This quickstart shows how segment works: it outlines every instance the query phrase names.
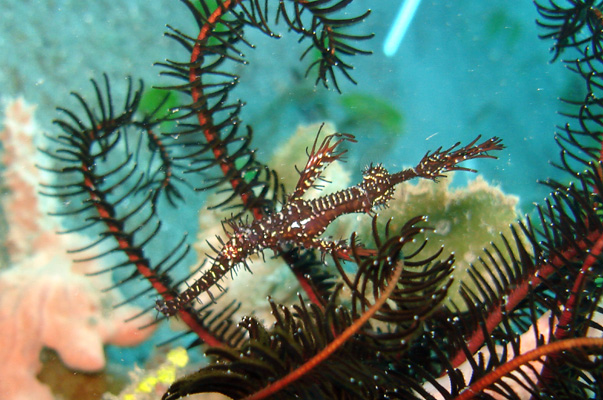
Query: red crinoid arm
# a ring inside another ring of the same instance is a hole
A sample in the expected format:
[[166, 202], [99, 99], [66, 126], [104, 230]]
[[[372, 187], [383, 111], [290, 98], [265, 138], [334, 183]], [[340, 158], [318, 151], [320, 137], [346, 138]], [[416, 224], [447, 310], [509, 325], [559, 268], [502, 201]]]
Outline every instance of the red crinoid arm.
[[[197, 111], [197, 117], [207, 142], [212, 149], [215, 159], [219, 161], [220, 167], [224, 176], [230, 176], [230, 184], [235, 190], [241, 185], [245, 184], [244, 178], [239, 174], [231, 174], [237, 169], [233, 161], [228, 157], [228, 152], [226, 146], [221, 144], [219, 131], [214, 125], [212, 112], [207, 106], [207, 101], [204, 97], [203, 86], [201, 82], [202, 77], [198, 65], [201, 65], [204, 54], [205, 44], [210, 38], [213, 30], [223, 16], [243, 0], [226, 0], [222, 2], [218, 2], [218, 6], [214, 12], [209, 16], [201, 28], [194, 46], [191, 53], [189, 75], [189, 82], [193, 84], [191, 88], [191, 95], [193, 100], [193, 104], [203, 104]], [[254, 193], [250, 191], [239, 194], [244, 206], [248, 203], [250, 199], [254, 198]], [[257, 220], [263, 216], [263, 210], [259, 207], [252, 207], [252, 213]]]
[[[114, 237], [120, 250], [127, 255], [129, 261], [135, 266], [137, 270], [144, 278], [148, 280], [155, 290], [167, 301], [173, 298], [172, 290], [160, 279], [150, 265], [148, 259], [143, 256], [139, 247], [134, 244], [130, 235], [124, 233], [120, 222], [115, 217], [115, 213], [113, 209], [104, 199], [102, 195], [102, 191], [99, 191], [91, 178], [92, 174], [88, 165], [85, 162], [80, 166], [84, 177], [83, 185], [89, 195], [90, 200], [94, 205], [101, 220], [103, 220], [108, 229], [108, 233]], [[182, 321], [206, 343], [212, 346], [223, 346], [224, 344], [213, 335], [203, 326], [199, 322], [187, 309], [180, 309], [178, 315]]]
[[392, 275], [388, 281], [388, 285], [376, 302], [351, 325], [346, 329], [315, 356], [311, 358], [298, 368], [294, 370], [282, 378], [270, 384], [259, 391], [245, 398], [245, 400], [258, 400], [263, 399], [276, 393], [290, 384], [303, 376], [330, 356], [336, 351], [351, 337], [358, 332], [367, 321], [380, 309], [390, 296], [396, 287], [404, 267], [404, 263], [400, 261], [394, 270]]
[[[331, 163], [340, 159], [348, 150], [336, 152], [337, 147], [345, 141], [356, 142], [354, 136], [349, 134], [336, 133], [331, 135], [326, 136], [318, 149], [316, 148], [322, 127], [321, 125], [316, 137], [311, 151], [308, 155], [308, 160], [304, 168], [300, 173], [300, 177], [295, 190], [292, 194], [292, 199], [300, 199], [308, 189], [313, 186], [315, 181], [320, 178], [322, 171]], [[331, 144], [332, 139], [338, 139], [335, 143]]]
[[[603, 234], [601, 234], [594, 244], [591, 250], [588, 254], [577, 276], [567, 301], [563, 306], [563, 311], [556, 325], [553, 335], [556, 340], [562, 340], [568, 338], [571, 332], [568, 328], [572, 325], [571, 322], [575, 317], [579, 301], [584, 288], [585, 283], [592, 273], [593, 269], [593, 265], [597, 262], [603, 250]], [[553, 379], [553, 375], [550, 369], [550, 364], [546, 361], [540, 375], [543, 380]], [[551, 357], [556, 357], [556, 354], [552, 354]]]
[[584, 285], [587, 279], [591, 274], [593, 266], [598, 260], [603, 250], [603, 234], [600, 234], [598, 238], [590, 250], [578, 274], [570, 293], [570, 296], [564, 305], [562, 314], [555, 330], [554, 337], [558, 340], [567, 338], [570, 332], [566, 330], [574, 316], [579, 298], [581, 293], [584, 289]]
[[[182, 259], [188, 250], [181, 247], [183, 241], [172, 250], [169, 255], [155, 266], [145, 252], [144, 245], [155, 239], [160, 226], [153, 202], [160, 190], [172, 190], [171, 165], [161, 164], [166, 179], [161, 181], [161, 188], [157, 191], [154, 168], [149, 168], [143, 173], [128, 144], [128, 132], [134, 132], [149, 140], [150, 148], [160, 148], [162, 162], [171, 163], [170, 157], [160, 138], [151, 131], [155, 114], [147, 115], [141, 121], [136, 116], [142, 94], [142, 81], [138, 89], [134, 88], [130, 79], [123, 109], [120, 113], [114, 108], [109, 79], [104, 74], [104, 91], [96, 80], [91, 80], [96, 96], [96, 106], [89, 105], [79, 93], [71, 93], [79, 102], [85, 116], [64, 108], [58, 108], [67, 117], [53, 121], [63, 132], [47, 136], [50, 141], [47, 147], [40, 148], [41, 153], [49, 157], [53, 163], [52, 167], [37, 165], [41, 169], [55, 175], [52, 183], [40, 182], [43, 195], [61, 199], [61, 207], [66, 208], [69, 203], [77, 204], [76, 208], [52, 213], [57, 216], [65, 216], [81, 223], [61, 233], [66, 233], [89, 230], [91, 234], [86, 236], [101, 238], [89, 241], [85, 246], [68, 251], [72, 253], [85, 252], [92, 255], [75, 261], [91, 261], [116, 257], [111, 266], [105, 266], [91, 275], [109, 273], [126, 268], [134, 270], [125, 278], [115, 283], [112, 288], [144, 278], [159, 295], [168, 300], [177, 295], [176, 289], [169, 278], [168, 271]], [[223, 341], [214, 333], [199, 315], [193, 314], [189, 308], [178, 311], [178, 315], [201, 340], [214, 346], [224, 345]], [[139, 291], [135, 288], [131, 298], [124, 300], [123, 305], [147, 292], [150, 288]], [[93, 255], [96, 248], [98, 253]]]
[[[205, 19], [191, 53], [189, 73], [188, 79], [191, 84], [191, 96], [196, 109], [198, 121], [203, 130], [205, 138], [212, 150], [214, 157], [218, 162], [224, 176], [229, 176], [230, 184], [235, 191], [246, 184], [242, 175], [232, 172], [237, 170], [232, 159], [228, 157], [227, 147], [221, 143], [219, 130], [214, 126], [212, 110], [209, 109], [203, 88], [201, 68], [197, 66], [203, 65], [204, 52], [207, 41], [211, 38], [213, 29], [227, 13], [243, 0], [225, 0], [218, 3], [218, 7]], [[311, 301], [317, 304], [322, 304], [317, 293], [315, 293], [306, 277], [295, 274]], [[246, 191], [239, 190], [241, 199], [244, 205], [252, 202], [255, 197], [254, 193], [250, 189]], [[252, 206], [250, 209], [255, 219], [259, 220], [265, 215], [262, 206]], [[163, 304], [159, 304], [158, 307], [164, 309]], [[284, 259], [291, 266], [290, 260]], [[275, 249], [280, 253], [280, 249]]]
[[[541, 282], [557, 272], [559, 268], [575, 258], [577, 254], [588, 247], [586, 242], [593, 243], [601, 238], [601, 232], [596, 231], [590, 233], [585, 239], [579, 242], [572, 247], [561, 252], [559, 256], [553, 256], [549, 263], [543, 264], [534, 270], [534, 272], [517, 284], [511, 293], [506, 296], [506, 301], [504, 305], [500, 304], [489, 311], [484, 329], [476, 329], [466, 342], [467, 348], [472, 355], [481, 348], [484, 342], [484, 330], [491, 333], [501, 322], [503, 318], [503, 311], [507, 313], [511, 312], [520, 302], [524, 300], [532, 288], [537, 287]], [[451, 360], [451, 365], [456, 368], [462, 364], [466, 359], [465, 352], [459, 351], [455, 357]], [[577, 244], [579, 250], [575, 249]]]
[[523, 365], [547, 355], [567, 350], [576, 349], [583, 347], [596, 347], [603, 348], [603, 338], [596, 338], [582, 337], [580, 338], [567, 339], [550, 343], [539, 347], [533, 350], [514, 358], [494, 370], [464, 390], [455, 400], [470, 400], [494, 383], [498, 381]]

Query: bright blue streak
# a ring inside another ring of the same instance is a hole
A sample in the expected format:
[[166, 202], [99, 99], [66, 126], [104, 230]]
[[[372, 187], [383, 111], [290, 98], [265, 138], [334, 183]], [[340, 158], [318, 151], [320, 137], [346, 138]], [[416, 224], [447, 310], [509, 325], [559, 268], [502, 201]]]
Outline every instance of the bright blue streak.
[[421, 1], [422, 0], [406, 0], [401, 6], [394, 22], [383, 44], [383, 52], [388, 57], [394, 56], [400, 46], [404, 36], [409, 27]]

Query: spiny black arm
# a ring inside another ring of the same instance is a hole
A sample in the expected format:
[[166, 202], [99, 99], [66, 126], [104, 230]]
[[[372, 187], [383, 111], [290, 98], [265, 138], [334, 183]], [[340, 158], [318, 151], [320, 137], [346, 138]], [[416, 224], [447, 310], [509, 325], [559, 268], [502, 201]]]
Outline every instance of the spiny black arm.
[[[142, 83], [135, 91], [130, 80], [122, 112], [115, 108], [108, 78], [104, 76], [105, 91], [101, 90], [97, 82], [93, 81], [97, 103], [85, 101], [81, 95], [74, 94], [84, 112], [83, 116], [66, 109], [61, 109], [67, 118], [55, 121], [62, 131], [50, 136], [48, 147], [41, 150], [49, 158], [48, 165], [39, 167], [54, 175], [54, 181], [43, 185], [43, 194], [61, 199], [66, 206], [54, 215], [69, 217], [78, 222], [64, 233], [84, 232], [91, 238], [88, 244], [71, 252], [86, 252], [78, 261], [108, 261], [96, 273], [124, 272], [114, 287], [129, 288], [130, 295], [127, 301], [132, 301], [153, 291], [167, 299], [177, 296], [177, 283], [172, 280], [170, 271], [182, 262], [188, 252], [188, 247], [181, 241], [161, 260], [154, 260], [148, 255], [147, 246], [164, 246], [156, 208], [157, 195], [172, 184], [164, 179], [170, 178], [170, 172], [156, 185], [148, 186], [146, 182], [156, 179], [156, 173], [142, 162], [150, 160], [159, 146], [159, 135], [147, 149], [151, 152], [137, 157], [130, 143], [149, 138], [141, 128], [151, 129], [155, 127], [148, 117], [138, 112], [139, 102], [142, 95]], [[206, 320], [187, 306], [179, 310], [179, 316], [200, 339], [214, 346], [224, 345], [227, 340], [226, 332], [214, 330], [220, 328], [213, 324], [219, 319]], [[172, 155], [162, 148], [165, 158], [159, 157], [159, 161], [170, 161]], [[154, 166], [169, 170], [165, 165]], [[152, 306], [143, 311], [148, 312], [152, 310]]]

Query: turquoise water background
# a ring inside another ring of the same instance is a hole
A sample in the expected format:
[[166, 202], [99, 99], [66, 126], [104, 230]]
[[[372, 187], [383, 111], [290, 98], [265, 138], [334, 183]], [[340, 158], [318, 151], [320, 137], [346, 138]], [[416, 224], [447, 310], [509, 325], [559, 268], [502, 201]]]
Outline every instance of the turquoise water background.
[[[340, 79], [343, 92], [369, 94], [386, 101], [403, 115], [404, 120], [401, 132], [384, 134], [369, 124], [345, 128], [359, 137], [367, 137], [360, 146], [351, 147], [352, 159], [358, 161], [358, 170], [370, 161], [382, 162], [391, 170], [416, 163], [426, 150], [448, 145], [458, 140], [467, 142], [478, 134], [503, 136], [508, 149], [498, 162], [479, 163], [479, 168], [489, 179], [501, 184], [506, 192], [520, 194], [523, 208], [528, 211], [530, 202], [541, 200], [547, 193], [546, 188], [535, 186], [534, 181], [555, 173], [547, 162], [558, 157], [553, 140], [554, 125], [564, 122], [554, 113], [561, 107], [557, 99], [572, 90], [571, 76], [560, 63], [549, 65], [551, 43], [538, 40], [535, 5], [529, 2], [423, 1], [395, 57], [383, 56], [382, 45], [401, 2], [392, 0], [374, 1], [355, 1], [353, 9], [372, 8], [372, 13], [359, 30], [365, 33], [375, 32], [375, 39], [361, 44], [375, 54], [350, 58], [358, 85], [354, 86]], [[57, 116], [54, 106], [71, 106], [75, 104], [68, 94], [74, 90], [91, 97], [90, 78], [99, 78], [104, 71], [109, 75], [117, 92], [126, 88], [119, 83], [128, 75], [144, 79], [147, 85], [174, 82], [157, 76], [161, 68], [151, 65], [166, 58], [184, 61], [186, 57], [180, 46], [163, 36], [165, 23], [194, 33], [194, 25], [184, 5], [175, 0], [140, 1], [27, 1], [3, 0], [3, 14], [0, 24], [0, 52], [3, 66], [0, 72], [0, 92], [3, 97], [23, 96], [30, 102], [38, 104], [38, 120], [45, 132], [54, 129], [49, 122]], [[306, 63], [296, 61], [304, 48], [281, 28], [285, 38], [278, 40], [267, 38], [257, 32], [249, 32], [256, 49], [243, 49], [249, 61], [249, 66], [234, 66], [241, 76], [241, 83], [234, 94], [247, 103], [242, 115], [243, 121], [255, 127], [260, 159], [279, 149], [272, 144], [283, 140], [300, 123], [325, 119], [320, 104], [330, 104], [334, 114], [341, 113], [339, 94], [313, 87], [313, 79], [303, 80]], [[316, 91], [315, 98], [308, 99], [307, 93]], [[270, 146], [260, 145], [270, 139]]]

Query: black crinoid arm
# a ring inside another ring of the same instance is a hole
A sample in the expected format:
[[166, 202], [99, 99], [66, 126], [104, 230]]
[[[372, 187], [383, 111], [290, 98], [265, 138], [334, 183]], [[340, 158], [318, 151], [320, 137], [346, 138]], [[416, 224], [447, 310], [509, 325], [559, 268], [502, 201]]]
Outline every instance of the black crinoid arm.
[[[158, 210], [161, 205], [175, 206], [186, 200], [184, 193], [190, 190], [184, 177], [188, 166], [181, 156], [188, 153], [188, 146], [163, 131], [163, 125], [167, 120], [165, 113], [160, 111], [165, 98], [152, 110], [144, 111], [139, 108], [144, 89], [141, 81], [135, 84], [130, 78], [123, 96], [116, 96], [109, 80], [105, 75], [100, 82], [92, 80], [93, 96], [89, 100], [77, 93], [72, 93], [80, 107], [75, 111], [59, 107], [63, 117], [54, 122], [60, 129], [58, 134], [48, 136], [47, 145], [40, 149], [48, 161], [38, 167], [50, 172], [54, 180], [42, 184], [42, 194], [59, 199], [63, 208], [53, 214], [64, 219], [69, 225], [61, 234], [82, 233], [89, 243], [71, 252], [82, 255], [75, 261], [98, 260], [104, 267], [94, 274], [116, 274], [120, 277], [114, 285], [127, 294], [122, 304], [143, 299], [151, 294], [159, 294], [168, 298], [177, 294], [179, 281], [172, 278], [172, 271], [185, 260], [190, 251], [185, 235], [171, 247], [166, 248]], [[213, 345], [235, 344], [241, 338], [240, 331], [229, 320], [232, 308], [227, 308], [211, 317], [183, 308], [178, 314], [199, 339]], [[153, 312], [154, 308], [151, 303], [141, 313]], [[148, 251], [153, 247], [165, 251]]]

